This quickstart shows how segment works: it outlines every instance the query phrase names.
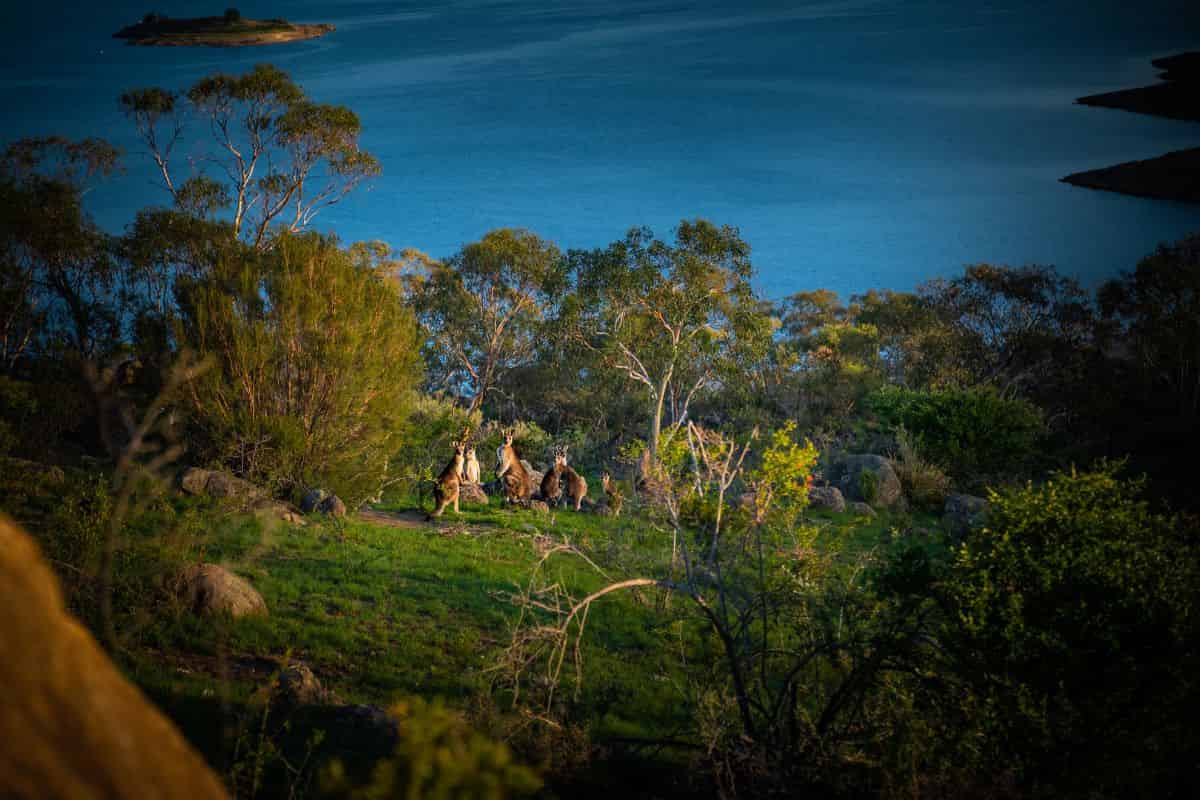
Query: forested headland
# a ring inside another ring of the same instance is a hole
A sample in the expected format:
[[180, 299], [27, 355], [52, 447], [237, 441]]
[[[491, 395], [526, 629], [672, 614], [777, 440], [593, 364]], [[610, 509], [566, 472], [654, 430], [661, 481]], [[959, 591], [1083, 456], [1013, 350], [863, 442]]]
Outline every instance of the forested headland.
[[[282, 70], [263, 64], [242, 75], [214, 73], [187, 87], [132, 87], [117, 100], [145, 148], [124, 154], [102, 139], [31, 138], [6, 143], [0, 161], [0, 509], [16, 523], [0, 525], [0, 636], [12, 726], [1, 728], [0, 782], [31, 773], [137, 785], [137, 763], [119, 758], [114, 730], [150, 747], [159, 709], [186, 740], [173, 763], [199, 777], [154, 773], [154, 782], [246, 797], [578, 796], [1127, 798], [1185, 796], [1199, 777], [1200, 509], [1200, 236], [1161, 245], [1100, 287], [1085, 287], [1048, 265], [972, 265], [906, 292], [881, 288], [845, 298], [816, 286], [773, 301], [756, 292], [751, 242], [721, 220], [684, 219], [670, 232], [615, 219], [612, 243], [587, 249], [518, 228], [494, 230], [448, 254], [340, 240], [321, 214], [387, 168], [360, 146], [362, 124], [352, 109], [315, 102]], [[46, 566], [93, 654], [42, 674], [26, 623], [45, 603], [19, 587]], [[120, 231], [102, 230], [91, 217], [89, 190], [126, 166], [150, 164], [162, 192]], [[89, 707], [88, 675], [108, 674], [141, 690], [126, 706]]]

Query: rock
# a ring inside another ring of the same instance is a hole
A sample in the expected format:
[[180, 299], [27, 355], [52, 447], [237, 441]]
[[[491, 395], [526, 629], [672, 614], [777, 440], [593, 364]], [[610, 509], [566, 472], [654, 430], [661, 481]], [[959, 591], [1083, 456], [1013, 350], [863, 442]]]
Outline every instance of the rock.
[[265, 496], [263, 490], [249, 482], [222, 471], [210, 471], [205, 488], [206, 494], [217, 499], [227, 499], [246, 502]]
[[903, 497], [901, 483], [890, 462], [882, 456], [869, 454], [846, 456], [834, 465], [830, 473], [831, 482], [840, 490], [846, 500], [866, 502], [876, 508], [891, 508], [901, 503]]
[[484, 490], [479, 483], [467, 483], [465, 482], [460, 485], [460, 502], [466, 502], [487, 505], [489, 501], [489, 496]]
[[846, 503], [843, 495], [838, 488], [830, 486], [814, 487], [808, 489], [808, 496], [810, 507], [818, 509], [825, 509], [839, 513], [846, 511]]
[[986, 498], [964, 494], [951, 493], [946, 496], [943, 512], [942, 522], [948, 530], [957, 535], [962, 535], [972, 528], [985, 523], [988, 504]]
[[303, 527], [307, 523], [300, 511], [286, 502], [266, 498], [262, 498], [251, 505], [248, 510]]
[[311, 513], [317, 510], [317, 507], [330, 495], [326, 490], [319, 488], [312, 488], [304, 496], [299, 507], [302, 513]]
[[317, 511], [323, 514], [337, 518], [344, 517], [347, 513], [347, 509], [343, 501], [335, 495], [329, 495], [320, 502], [316, 508]]
[[122, 675], [85, 627], [67, 612], [58, 581], [32, 538], [9, 520], [0, 519], [0, 653], [0, 683], [5, 690], [0, 722], [0, 798], [106, 798], [120, 800], [149, 797], [214, 799], [227, 797], [220, 781], [170, 720]]
[[192, 467], [182, 473], [179, 479], [180, 489], [190, 495], [206, 495], [213, 498], [228, 501], [246, 508], [252, 507], [259, 502], [272, 499], [263, 489], [247, 481], [220, 470], [208, 470]]
[[859, 501], [856, 501], [849, 504], [849, 507], [852, 512], [860, 516], [872, 517], [876, 517], [876, 511], [867, 503]]
[[194, 613], [202, 615], [226, 613], [235, 618], [251, 615], [266, 615], [268, 611], [265, 601], [249, 582], [220, 566], [213, 564], [195, 564], [184, 568], [175, 578], [175, 592]]
[[326, 727], [333, 744], [351, 743], [355, 752], [367, 749], [384, 753], [391, 752], [395, 745], [399, 735], [398, 722], [382, 708], [375, 705], [344, 705], [334, 709]]
[[275, 690], [275, 698], [285, 704], [293, 707], [311, 705], [325, 705], [337, 703], [336, 695], [323, 687], [320, 681], [308, 666], [301, 663], [292, 663], [280, 673]]
[[197, 496], [206, 494], [207, 484], [209, 477], [210, 471], [194, 467], [185, 470], [181, 475], [179, 481], [181, 490], [187, 494]]
[[500, 494], [502, 489], [500, 480], [494, 479], [481, 485], [480, 488], [486, 495], [491, 496]]
[[531, 500], [529, 506], [531, 510], [542, 513], [550, 513], [550, 506], [545, 502], [541, 500]]
[[4, 456], [0, 456], [0, 468], [5, 473], [19, 476], [24, 479], [33, 479], [49, 485], [62, 485], [66, 479], [65, 473], [60, 467], [19, 458]]

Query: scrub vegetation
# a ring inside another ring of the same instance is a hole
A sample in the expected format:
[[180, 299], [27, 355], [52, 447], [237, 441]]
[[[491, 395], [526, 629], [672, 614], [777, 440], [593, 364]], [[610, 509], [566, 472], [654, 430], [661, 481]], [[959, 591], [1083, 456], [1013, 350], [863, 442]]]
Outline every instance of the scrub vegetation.
[[[754, 292], [751, 247], [734, 227], [688, 218], [667, 235], [636, 226], [604, 248], [577, 249], [517, 228], [493, 231], [442, 259], [376, 242], [344, 244], [316, 216], [382, 169], [358, 144], [359, 120], [348, 108], [313, 104], [285, 74], [265, 64], [241, 76], [213, 74], [188, 89], [133, 88], [120, 99], [166, 190], [115, 235], [90, 219], [87, 190], [120, 167], [123, 155], [100, 139], [30, 138], [8, 144], [0, 161], [0, 508], [32, 534], [62, 583], [67, 604], [131, 680], [168, 714], [236, 797], [709, 796], [1109, 798], [1182, 796], [1197, 780], [1200, 571], [1195, 470], [1200, 414], [1200, 238], [1165, 245], [1093, 293], [1046, 266], [975, 265], [907, 292], [879, 290], [844, 299], [817, 287], [772, 303]], [[252, 604], [207, 608], [187, 577], [218, 567]], [[171, 151], [188, 129], [212, 150], [190, 173]]]

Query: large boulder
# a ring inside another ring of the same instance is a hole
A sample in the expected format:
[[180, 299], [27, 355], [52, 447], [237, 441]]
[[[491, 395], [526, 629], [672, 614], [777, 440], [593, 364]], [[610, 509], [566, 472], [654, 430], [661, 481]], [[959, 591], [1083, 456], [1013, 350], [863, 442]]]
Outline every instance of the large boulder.
[[972, 495], [951, 493], [946, 496], [942, 520], [946, 528], [951, 532], [957, 535], [962, 535], [972, 528], [982, 524], [986, 519], [986, 515], [988, 504], [986, 499]]
[[846, 511], [846, 504], [843, 494], [837, 487], [827, 486], [815, 486], [808, 489], [809, 504], [811, 508], [828, 510], [840, 513]]
[[308, 491], [301, 500], [300, 509], [303, 513], [312, 513], [316, 511], [318, 507], [330, 494], [325, 490], [320, 488], [313, 488]]
[[902, 485], [889, 460], [879, 455], [867, 454], [846, 456], [834, 464], [830, 471], [830, 480], [841, 492], [846, 500], [865, 502], [876, 508], [892, 508], [903, 504]]
[[343, 501], [335, 495], [330, 495], [325, 498], [317, 505], [316, 510], [323, 514], [334, 517], [343, 517], [347, 514], [347, 509]]
[[489, 497], [480, 484], [464, 482], [460, 486], [460, 502], [466, 502], [487, 505], [489, 501]]
[[304, 519], [295, 507], [272, 497], [260, 487], [222, 471], [190, 467], [179, 476], [179, 488], [186, 494], [211, 497], [236, 510], [262, 514], [298, 525], [304, 525]]
[[185, 798], [214, 799], [228, 796], [220, 781], [171, 722], [116, 667], [88, 631], [66, 610], [57, 579], [30, 536], [12, 523], [0, 517], [0, 653], [0, 684], [5, 690], [0, 729], [0, 798]]
[[522, 459], [521, 462], [530, 477], [531, 483], [535, 492], [538, 491], [544, 477], [544, 472], [534, 469], [530, 463], [526, 460]]
[[214, 564], [193, 564], [180, 571], [175, 578], [175, 590], [178, 597], [196, 614], [205, 615], [226, 613], [235, 618], [251, 615], [266, 615], [268, 611], [265, 601], [249, 582], [221, 566]]

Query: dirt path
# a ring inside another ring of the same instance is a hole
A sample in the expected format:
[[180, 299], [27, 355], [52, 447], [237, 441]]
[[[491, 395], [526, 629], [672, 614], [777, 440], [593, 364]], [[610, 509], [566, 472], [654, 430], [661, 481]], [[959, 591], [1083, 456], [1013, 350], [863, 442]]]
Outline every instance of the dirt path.
[[371, 509], [358, 511], [357, 516], [360, 520], [374, 524], [389, 527], [426, 530], [437, 526], [436, 522], [426, 521], [426, 513], [416, 510], [409, 510], [401, 512], [390, 512]]

